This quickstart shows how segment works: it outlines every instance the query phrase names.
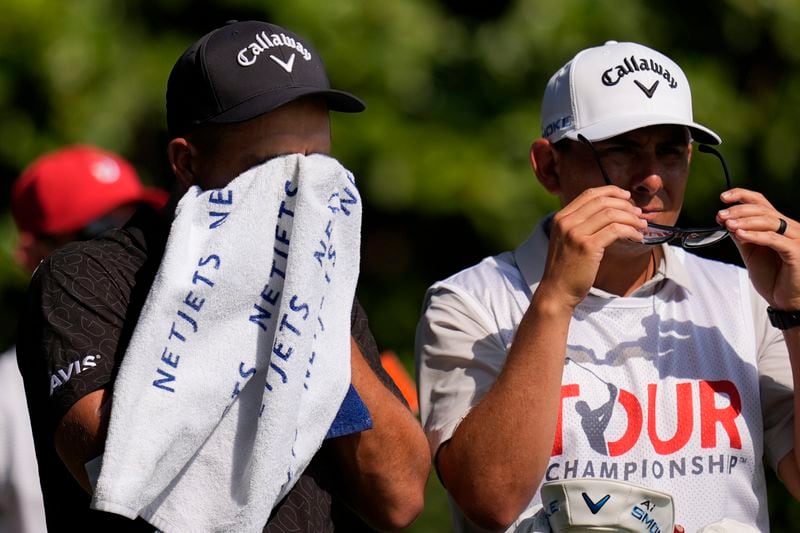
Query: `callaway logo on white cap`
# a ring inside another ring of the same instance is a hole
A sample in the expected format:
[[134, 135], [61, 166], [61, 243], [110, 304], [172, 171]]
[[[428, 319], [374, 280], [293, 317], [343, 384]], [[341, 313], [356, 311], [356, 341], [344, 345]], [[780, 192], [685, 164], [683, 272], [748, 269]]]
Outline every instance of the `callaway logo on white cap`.
[[718, 134], [693, 121], [691, 91], [685, 75], [678, 65], [661, 53], [639, 44], [610, 41], [604, 45], [583, 50], [551, 77], [546, 89], [542, 104], [542, 135], [553, 143], [565, 138], [577, 140], [580, 133], [591, 141], [603, 140], [642, 127], [663, 124], [687, 125], [695, 140], [708, 144], [717, 144], [721, 142]]

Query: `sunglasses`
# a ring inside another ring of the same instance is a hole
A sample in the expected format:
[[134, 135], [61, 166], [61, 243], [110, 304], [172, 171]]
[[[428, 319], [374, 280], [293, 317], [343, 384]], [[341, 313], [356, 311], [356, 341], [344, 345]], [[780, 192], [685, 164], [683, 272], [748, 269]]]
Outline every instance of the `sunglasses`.
[[[673, 241], [685, 248], [695, 248], [707, 246], [718, 243], [730, 234], [725, 227], [718, 225], [708, 227], [690, 228], [684, 228], [669, 226], [649, 222], [643, 233], [643, 244], [648, 245], [667, 243]], [[699, 144], [698, 149], [702, 152], [714, 155], [721, 163], [726, 183], [728, 189], [732, 188], [728, 167], [720, 152], [708, 145]], [[612, 185], [603, 165], [599, 154], [591, 142], [584, 135], [578, 135], [578, 139], [589, 147], [599, 168], [606, 185]]]

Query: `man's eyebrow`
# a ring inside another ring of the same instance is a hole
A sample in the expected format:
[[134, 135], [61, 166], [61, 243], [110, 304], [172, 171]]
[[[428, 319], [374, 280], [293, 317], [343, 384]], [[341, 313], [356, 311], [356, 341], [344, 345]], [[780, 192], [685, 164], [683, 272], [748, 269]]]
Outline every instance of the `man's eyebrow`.
[[689, 139], [683, 139], [675, 138], [673, 139], [667, 139], [659, 143], [658, 142], [658, 146], [667, 147], [687, 147], [690, 141]]
[[[621, 146], [629, 148], [638, 148], [643, 145], [634, 138], [619, 137], [617, 138], [611, 138], [597, 143], [598, 147], [602, 149], [602, 146]], [[688, 145], [690, 141], [689, 138], [676, 137], [672, 138], [668, 138], [658, 142], [657, 145], [662, 147], [667, 146], [683, 146]]]
[[602, 147], [603, 145], [612, 146], [618, 146], [631, 147], [635, 148], [641, 145], [635, 140], [630, 138], [620, 137], [613, 138], [607, 139], [598, 143]]

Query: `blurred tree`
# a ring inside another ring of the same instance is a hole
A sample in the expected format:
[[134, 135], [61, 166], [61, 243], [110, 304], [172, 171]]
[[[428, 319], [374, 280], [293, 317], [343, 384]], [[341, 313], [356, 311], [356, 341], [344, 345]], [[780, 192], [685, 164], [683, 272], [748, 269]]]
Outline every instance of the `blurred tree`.
[[[516, 245], [542, 214], [557, 205], [536, 183], [527, 161], [530, 142], [538, 135], [540, 99], [548, 77], [578, 50], [610, 39], [638, 41], [666, 52], [684, 67], [693, 87], [696, 119], [719, 131], [735, 183], [765, 192], [781, 210], [797, 218], [800, 214], [791, 189], [800, 164], [795, 131], [800, 120], [800, 3], [774, 0], [713, 0], [702, 3], [679, 0], [597, 2], [593, 0], [510, 0], [476, 3], [447, 0], [399, 0], [392, 2], [298, 0], [268, 3], [254, 0], [5, 0], [0, 26], [0, 169], [8, 185], [33, 157], [65, 143], [90, 142], [119, 152], [135, 163], [145, 181], [167, 187], [171, 181], [164, 154], [164, 89], [171, 64], [192, 40], [228, 19], [264, 18], [289, 27], [308, 38], [324, 56], [334, 85], [353, 91], [368, 102], [368, 112], [359, 116], [338, 115], [333, 118], [335, 155], [356, 173], [366, 204], [362, 276], [359, 292], [381, 346], [394, 349], [411, 366], [414, 330], [426, 286], [488, 255]], [[0, 342], [10, 344], [25, 278], [9, 261], [14, 232], [7, 213], [8, 189], [0, 191], [0, 274]], [[720, 186], [718, 170], [698, 159], [686, 204], [686, 218], [704, 225], [713, 215]], [[788, 531], [798, 508], [778, 491], [769, 505], [775, 531]], [[416, 531], [446, 531], [447, 517], [440, 491], [433, 495], [438, 510], [421, 518]], [[703, 252], [731, 261], [739, 260], [730, 244]]]

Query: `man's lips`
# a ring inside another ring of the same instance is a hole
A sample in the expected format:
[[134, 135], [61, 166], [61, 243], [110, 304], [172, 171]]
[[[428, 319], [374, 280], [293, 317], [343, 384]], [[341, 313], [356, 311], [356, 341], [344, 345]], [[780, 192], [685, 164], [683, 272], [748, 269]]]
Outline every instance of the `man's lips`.
[[661, 213], [661, 211], [655, 211], [643, 210], [641, 217], [647, 221], [650, 222], [654, 222], [658, 217]]

